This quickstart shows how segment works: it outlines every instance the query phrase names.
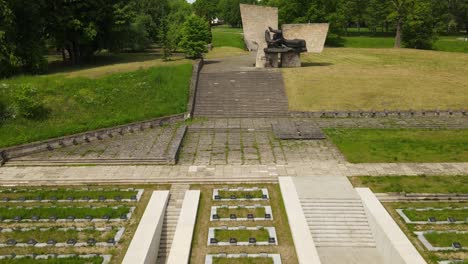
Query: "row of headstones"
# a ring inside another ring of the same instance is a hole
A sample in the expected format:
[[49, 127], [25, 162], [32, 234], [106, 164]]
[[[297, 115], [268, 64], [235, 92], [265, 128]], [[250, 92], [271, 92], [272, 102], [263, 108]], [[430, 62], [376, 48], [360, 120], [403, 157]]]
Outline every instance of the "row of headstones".
[[111, 256], [112, 255], [92, 254], [86, 254], [82, 255], [74, 254], [34, 254], [20, 255], [13, 254], [9, 255], [0, 255], [0, 260], [15, 259], [23, 259], [28, 258], [37, 260], [52, 259], [63, 259], [79, 257], [78, 258], [88, 259], [98, 257], [102, 257], [104, 261], [100, 264], [106, 264], [110, 262]]
[[436, 217], [432, 216], [428, 217], [426, 221], [414, 221], [409, 218], [405, 213], [404, 210], [415, 209], [413, 210], [420, 211], [432, 211], [430, 210], [438, 211], [447, 209], [460, 210], [467, 210], [467, 208], [445, 208], [441, 209], [427, 208], [420, 209], [408, 208], [404, 209], [398, 208], [400, 209], [396, 209], [397, 213], [403, 218], [406, 223], [411, 224], [461, 224], [468, 223], [468, 218], [467, 218], [463, 220], [457, 219], [454, 217], [449, 216], [444, 220], [437, 219]]

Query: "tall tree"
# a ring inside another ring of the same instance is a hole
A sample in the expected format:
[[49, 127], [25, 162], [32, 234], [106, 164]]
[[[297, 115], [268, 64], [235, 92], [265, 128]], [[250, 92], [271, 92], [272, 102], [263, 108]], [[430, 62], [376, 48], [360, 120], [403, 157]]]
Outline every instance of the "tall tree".
[[403, 23], [406, 16], [408, 12], [408, 9], [414, 4], [414, 0], [390, 0], [392, 5], [393, 12], [389, 15], [395, 20], [396, 24], [396, 31], [394, 45], [395, 48], [401, 48], [401, 43], [402, 43], [401, 39]]

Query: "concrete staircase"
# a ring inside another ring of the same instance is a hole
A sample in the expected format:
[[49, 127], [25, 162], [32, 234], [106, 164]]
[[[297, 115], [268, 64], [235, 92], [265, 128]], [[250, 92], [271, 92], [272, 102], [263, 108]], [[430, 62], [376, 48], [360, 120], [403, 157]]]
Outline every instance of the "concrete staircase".
[[163, 227], [158, 254], [157, 264], [165, 264], [169, 255], [170, 250], [178, 219], [183, 202], [185, 192], [189, 189], [190, 185], [188, 184], [172, 184], [170, 191], [170, 196], [164, 219]]
[[312, 236], [317, 247], [356, 247], [365, 248], [369, 247], [374, 248], [376, 246], [361, 200], [357, 198], [351, 199], [328, 199], [306, 198], [302, 197], [300, 201], [311, 232]]

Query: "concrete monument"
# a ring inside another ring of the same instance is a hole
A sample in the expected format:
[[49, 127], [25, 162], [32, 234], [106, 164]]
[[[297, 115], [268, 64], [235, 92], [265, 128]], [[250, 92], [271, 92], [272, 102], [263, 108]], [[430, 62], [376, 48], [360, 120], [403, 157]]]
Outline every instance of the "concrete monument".
[[304, 39], [306, 42], [307, 52], [312, 53], [322, 53], [329, 28], [329, 23], [312, 23], [310, 24], [283, 24], [282, 29], [284, 38], [289, 39]]

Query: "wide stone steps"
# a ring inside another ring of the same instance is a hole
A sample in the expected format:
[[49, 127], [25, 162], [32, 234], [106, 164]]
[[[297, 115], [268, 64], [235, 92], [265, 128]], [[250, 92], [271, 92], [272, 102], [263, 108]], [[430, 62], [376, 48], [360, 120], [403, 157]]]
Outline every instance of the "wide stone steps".
[[164, 218], [163, 227], [161, 235], [160, 244], [158, 254], [157, 264], [165, 264], [170, 251], [177, 224], [178, 219], [183, 202], [185, 192], [189, 189], [190, 185], [188, 184], [172, 184], [170, 191], [170, 195]]
[[367, 217], [361, 201], [358, 199], [325, 199], [301, 198], [300, 201], [313, 239], [317, 247], [375, 247], [375, 241], [372, 232], [368, 223]]

